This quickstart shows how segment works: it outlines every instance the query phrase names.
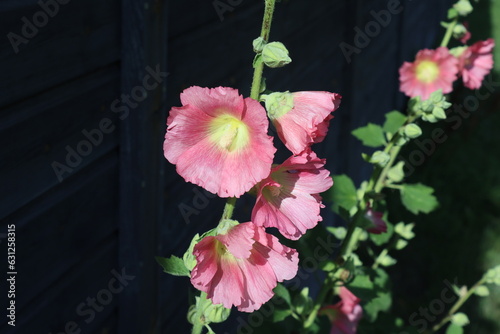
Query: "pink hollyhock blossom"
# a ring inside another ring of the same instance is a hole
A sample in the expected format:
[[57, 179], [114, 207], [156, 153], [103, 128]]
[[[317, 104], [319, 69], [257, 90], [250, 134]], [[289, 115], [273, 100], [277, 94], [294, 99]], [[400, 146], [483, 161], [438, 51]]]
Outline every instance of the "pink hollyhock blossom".
[[313, 143], [321, 142], [327, 134], [329, 123], [332, 118], [331, 112], [335, 111], [340, 105], [341, 97], [339, 94], [320, 91], [307, 91], [291, 93], [287, 92], [283, 93], [274, 93], [264, 96], [269, 117], [275, 126], [279, 136], [285, 145], [293, 154], [298, 155]]
[[323, 207], [319, 193], [326, 191], [334, 184], [328, 170], [324, 169], [325, 160], [317, 157], [315, 153], [308, 149], [298, 156], [292, 156], [282, 164], [273, 168], [269, 177], [259, 183], [256, 188], [258, 193], [256, 203], [252, 212], [252, 221], [257, 225], [261, 226], [278, 228], [281, 234], [289, 239], [296, 240], [308, 230], [314, 227], [322, 220], [319, 210]]
[[330, 334], [356, 334], [358, 324], [362, 316], [363, 311], [361, 306], [359, 304], [360, 300], [345, 287], [341, 287], [339, 293], [341, 300], [337, 304], [326, 306], [321, 309], [321, 314], [326, 314], [332, 323]]
[[379, 234], [384, 233], [387, 231], [387, 227], [386, 223], [382, 218], [384, 213], [375, 211], [370, 207], [369, 207], [365, 215], [365, 216], [373, 225], [373, 227], [369, 228], [367, 228], [367, 231], [374, 234]]
[[167, 122], [167, 130], [164, 143], [164, 154], [167, 160], [176, 165], [177, 171], [186, 181], [196, 184], [213, 193], [217, 193], [221, 197], [239, 197], [268, 175], [271, 167], [275, 151], [271, 137], [267, 135], [268, 122], [264, 108], [256, 101], [249, 98], [243, 99], [236, 89], [223, 87], [213, 88], [190, 87], [181, 93], [182, 107], [172, 107]]
[[258, 309], [273, 296], [273, 289], [277, 286], [277, 282], [292, 278], [296, 275], [298, 268], [298, 254], [295, 250], [282, 245], [277, 238], [265, 232], [264, 228], [256, 226], [251, 222], [234, 225], [230, 220], [227, 231], [223, 234], [203, 238], [194, 248], [193, 253], [198, 261], [191, 273], [191, 282], [198, 289], [207, 293], [208, 298], [212, 300], [213, 304], [222, 304], [227, 308], [231, 308], [234, 304], [240, 311], [251, 312]]
[[459, 57], [459, 67], [463, 80], [465, 86], [471, 89], [479, 89], [484, 78], [490, 72], [493, 67], [493, 58], [492, 51], [495, 44], [493, 39], [491, 38], [485, 41], [480, 41], [467, 48]]
[[431, 93], [440, 89], [444, 94], [452, 92], [452, 84], [457, 79], [458, 65], [458, 61], [449, 51], [446, 47], [440, 47], [435, 50], [424, 49], [418, 52], [414, 63], [405, 62], [399, 70], [400, 78], [400, 91], [411, 97], [420, 96], [422, 100], [428, 99]]

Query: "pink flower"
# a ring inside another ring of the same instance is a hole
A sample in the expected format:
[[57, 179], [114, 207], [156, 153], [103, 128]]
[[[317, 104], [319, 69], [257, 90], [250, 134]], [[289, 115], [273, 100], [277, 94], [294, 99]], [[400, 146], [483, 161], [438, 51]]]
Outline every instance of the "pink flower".
[[370, 207], [369, 207], [365, 215], [365, 216], [373, 225], [373, 227], [367, 229], [368, 233], [379, 234], [384, 233], [387, 231], [387, 227], [386, 223], [382, 218], [384, 213], [375, 211]]
[[186, 181], [196, 184], [213, 193], [217, 193], [221, 197], [239, 197], [268, 175], [271, 167], [275, 151], [271, 137], [267, 135], [268, 122], [264, 108], [256, 101], [249, 98], [243, 99], [236, 89], [221, 87], [211, 89], [193, 86], [187, 89], [180, 95], [183, 107], [172, 107], [167, 122], [168, 127], [163, 148], [166, 159], [176, 165], [177, 171]]
[[300, 156], [292, 156], [282, 164], [273, 168], [269, 177], [259, 183], [256, 188], [258, 193], [256, 203], [252, 212], [252, 221], [257, 225], [261, 226], [278, 228], [281, 234], [289, 239], [296, 240], [308, 230], [314, 227], [322, 220], [319, 210], [323, 207], [319, 193], [326, 191], [333, 185], [333, 181], [328, 170], [324, 169], [325, 160], [317, 157], [315, 153], [310, 150], [305, 150]]
[[356, 334], [358, 323], [362, 316], [363, 311], [361, 306], [359, 304], [360, 300], [345, 287], [341, 287], [339, 293], [341, 300], [337, 304], [326, 306], [321, 309], [321, 313], [327, 315], [332, 323], [330, 334]]
[[339, 107], [341, 98], [340, 94], [318, 91], [304, 91], [306, 92], [284, 93], [274, 93], [267, 95], [265, 102], [268, 115], [276, 128], [280, 138], [288, 149], [296, 155], [299, 154], [312, 144], [321, 142], [327, 134], [329, 123], [333, 116], [330, 114]]
[[222, 304], [227, 308], [231, 308], [234, 304], [240, 311], [251, 312], [258, 309], [273, 296], [273, 289], [277, 286], [277, 282], [292, 278], [296, 275], [298, 268], [298, 254], [295, 250], [282, 245], [277, 238], [265, 232], [264, 228], [256, 226], [251, 222], [229, 227], [226, 233], [215, 236], [208, 236], [202, 239], [194, 248], [193, 253], [196, 257], [197, 263], [191, 273], [191, 282], [198, 289], [205, 292], [214, 304]]
[[431, 93], [440, 89], [445, 94], [451, 92], [453, 83], [457, 78], [458, 65], [458, 61], [449, 51], [446, 47], [440, 47], [435, 50], [424, 49], [418, 52], [414, 63], [406, 62], [399, 68], [400, 79], [400, 91], [411, 97], [419, 96], [424, 100], [428, 99]]
[[479, 41], [466, 49], [459, 58], [459, 69], [462, 75], [463, 81], [465, 86], [471, 89], [479, 89], [484, 78], [490, 72], [493, 67], [493, 58], [492, 51], [495, 44], [493, 39], [491, 38], [485, 41]]

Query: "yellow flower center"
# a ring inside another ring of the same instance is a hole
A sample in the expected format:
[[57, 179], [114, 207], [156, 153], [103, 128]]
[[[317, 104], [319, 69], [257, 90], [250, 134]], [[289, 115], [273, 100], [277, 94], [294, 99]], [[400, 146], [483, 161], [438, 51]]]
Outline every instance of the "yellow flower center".
[[416, 76], [419, 81], [425, 83], [430, 83], [432, 82], [438, 77], [439, 73], [439, 68], [438, 66], [435, 62], [426, 60], [421, 62], [416, 66]]
[[210, 140], [221, 148], [230, 152], [244, 148], [249, 142], [249, 133], [247, 125], [245, 123], [231, 115], [223, 114], [212, 120], [209, 126], [209, 136]]

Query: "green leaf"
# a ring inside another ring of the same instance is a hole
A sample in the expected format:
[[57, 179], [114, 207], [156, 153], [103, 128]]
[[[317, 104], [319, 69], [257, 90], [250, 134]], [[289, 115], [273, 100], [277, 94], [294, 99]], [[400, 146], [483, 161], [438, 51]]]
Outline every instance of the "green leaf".
[[397, 263], [397, 261], [395, 259], [388, 255], [386, 255], [380, 259], [379, 262], [382, 266], [386, 267], [391, 266]]
[[332, 208], [336, 213], [339, 213], [339, 206], [349, 211], [357, 204], [357, 196], [356, 189], [352, 180], [346, 175], [337, 175], [333, 176], [334, 184], [329, 193], [331, 195], [331, 199], [333, 203]]
[[489, 295], [490, 293], [488, 287], [484, 285], [481, 285], [477, 287], [474, 293], [479, 296], [484, 297]]
[[348, 289], [356, 296], [364, 302], [363, 309], [365, 311], [364, 318], [371, 322], [376, 320], [380, 311], [384, 312], [390, 309], [392, 300], [389, 288], [389, 278], [387, 274], [383, 269], [379, 268], [376, 270], [366, 268], [362, 268], [357, 274], [354, 280], [348, 285]]
[[369, 237], [377, 246], [381, 246], [389, 242], [394, 232], [394, 226], [385, 219], [387, 217], [383, 217], [386, 222], [387, 230], [385, 233], [376, 234], [370, 233]]
[[413, 231], [413, 228], [415, 224], [413, 223], [408, 224], [404, 224], [402, 221], [395, 226], [395, 232], [401, 236], [402, 237], [408, 240], [412, 239], [416, 236], [415, 235]]
[[362, 141], [363, 145], [370, 147], [377, 147], [385, 145], [386, 143], [383, 130], [381, 126], [372, 123], [368, 123], [368, 125], [354, 130], [352, 133], [355, 137]]
[[344, 227], [332, 227], [328, 226], [327, 228], [326, 226], [327, 231], [331, 233], [339, 240], [343, 240], [345, 237], [347, 233], [347, 229]]
[[190, 272], [189, 271], [186, 267], [183, 260], [180, 258], [173, 255], [170, 258], [156, 257], [155, 258], [158, 263], [164, 270], [164, 272], [172, 275], [179, 276], [190, 276]]
[[432, 211], [437, 208], [438, 202], [436, 198], [432, 193], [434, 192], [433, 188], [424, 185], [420, 183], [415, 184], [403, 184], [401, 191], [401, 198], [402, 202], [409, 211], [417, 215], [419, 212], [428, 213]]
[[273, 314], [273, 318], [272, 320], [274, 323], [282, 321], [292, 314], [292, 310], [290, 309], [279, 309], [275, 308]]
[[488, 283], [494, 284], [500, 286], [500, 265], [498, 266], [497, 266], [488, 270], [485, 274], [483, 278], [487, 284]]
[[300, 314], [306, 314], [311, 310], [313, 306], [313, 302], [311, 298], [309, 296], [309, 287], [304, 287], [299, 294], [295, 295], [294, 299], [293, 300], [294, 307], [297, 313]]
[[290, 294], [287, 288], [285, 287], [281, 284], [277, 284], [276, 288], [273, 290], [276, 295], [284, 300], [285, 300], [288, 305], [292, 305]]
[[455, 324], [451, 323], [450, 326], [448, 326], [446, 333], [447, 334], [462, 334], [464, 333], [463, 328]]
[[408, 245], [408, 241], [407, 241], [403, 239], [398, 239], [396, 243], [395, 248], [398, 250], [400, 250], [404, 248]]
[[464, 313], [460, 312], [453, 315], [451, 321], [452, 323], [461, 327], [468, 325], [470, 322], [468, 316]]
[[387, 132], [388, 133], [395, 134], [399, 129], [406, 121], [406, 116], [400, 112], [396, 110], [390, 112], [385, 115], [386, 120], [383, 126], [383, 131]]
[[405, 162], [403, 161], [399, 161], [399, 162], [388, 170], [388, 174], [387, 175], [391, 182], [401, 182], [404, 178], [405, 174], [404, 173], [404, 166]]

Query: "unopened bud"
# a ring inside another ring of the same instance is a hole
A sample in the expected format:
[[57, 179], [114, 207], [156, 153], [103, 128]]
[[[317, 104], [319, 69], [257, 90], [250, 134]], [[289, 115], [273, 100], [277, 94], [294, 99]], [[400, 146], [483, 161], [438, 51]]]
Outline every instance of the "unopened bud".
[[471, 4], [469, 0], [460, 0], [452, 6], [457, 11], [459, 15], [463, 16], [467, 16], [469, 14], [473, 11], [473, 7]]
[[409, 124], [404, 127], [404, 134], [409, 138], [413, 139], [419, 137], [422, 133], [422, 131], [420, 127], [416, 124], [412, 123], [413, 124]]
[[282, 67], [288, 64], [292, 61], [286, 48], [281, 42], [272, 42], [265, 45], [262, 50], [262, 60], [268, 67], [275, 68]]

